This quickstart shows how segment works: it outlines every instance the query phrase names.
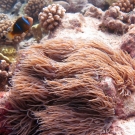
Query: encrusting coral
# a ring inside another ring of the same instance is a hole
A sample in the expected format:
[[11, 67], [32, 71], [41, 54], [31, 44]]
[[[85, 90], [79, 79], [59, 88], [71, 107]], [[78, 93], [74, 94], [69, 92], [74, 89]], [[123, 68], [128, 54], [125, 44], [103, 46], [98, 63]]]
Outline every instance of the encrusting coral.
[[39, 18], [38, 17], [38, 15], [41, 11], [43, 7], [47, 6], [52, 3], [52, 0], [29, 0], [25, 7], [24, 8], [25, 15], [26, 14], [29, 16], [34, 18], [35, 19]]
[[128, 106], [130, 97], [135, 94], [135, 61], [127, 54], [120, 50], [114, 50], [107, 46], [103, 43], [98, 41], [93, 41], [77, 39], [78, 40], [68, 39], [61, 39], [56, 39], [48, 40], [43, 44], [38, 44], [20, 51], [20, 56], [18, 59], [17, 66], [12, 80], [13, 88], [9, 94], [8, 101], [12, 107], [4, 116], [6, 117], [3, 122], [8, 130], [13, 129], [12, 134], [26, 135], [37, 134], [45, 135], [48, 134], [73, 134], [77, 135], [82, 134], [91, 135], [96, 135], [108, 132], [108, 129], [115, 117], [119, 118], [128, 116], [135, 113], [135, 109], [132, 104]]
[[120, 7], [120, 10], [124, 12], [128, 12], [127, 13], [131, 11], [135, 8], [135, 0], [118, 0], [112, 4], [112, 6], [116, 6]]
[[17, 1], [18, 0], [0, 0], [0, 7], [6, 11], [10, 10], [14, 5]]
[[58, 4], [51, 4], [53, 5], [49, 5], [49, 6], [42, 9], [42, 12], [40, 12], [38, 18], [42, 28], [46, 30], [53, 30], [58, 26], [61, 21], [61, 20], [64, 16], [66, 10], [60, 5]]

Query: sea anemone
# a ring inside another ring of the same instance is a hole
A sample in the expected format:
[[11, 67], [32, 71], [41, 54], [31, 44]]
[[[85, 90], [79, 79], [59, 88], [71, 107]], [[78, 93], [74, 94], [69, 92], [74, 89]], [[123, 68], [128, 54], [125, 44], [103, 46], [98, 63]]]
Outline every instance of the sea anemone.
[[52, 135], [55, 134], [76, 134], [96, 135], [107, 132], [115, 116], [119, 118], [126, 117], [134, 114], [135, 110], [133, 107], [134, 101], [127, 107], [130, 96], [134, 94], [135, 89], [134, 85], [135, 79], [135, 61], [127, 54], [120, 50], [115, 51], [101, 42], [85, 40], [61, 39], [56, 39], [47, 40], [44, 44], [39, 44], [32, 46], [20, 51], [20, 55], [12, 81], [13, 88], [10, 92], [8, 99], [8, 101], [14, 109], [10, 109], [6, 115], [5, 124], [7, 121], [7, 128], [12, 129], [12, 134], [26, 135], [39, 134], [43, 135], [48, 134]]

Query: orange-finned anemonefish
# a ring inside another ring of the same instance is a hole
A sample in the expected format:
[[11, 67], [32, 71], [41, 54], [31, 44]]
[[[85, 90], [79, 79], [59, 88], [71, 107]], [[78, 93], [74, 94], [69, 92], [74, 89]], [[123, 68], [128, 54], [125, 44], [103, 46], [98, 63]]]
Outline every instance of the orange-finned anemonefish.
[[6, 37], [10, 40], [14, 39], [15, 36], [20, 35], [23, 33], [27, 32], [31, 27], [33, 24], [33, 19], [30, 17], [19, 17], [13, 25], [11, 29], [7, 34]]

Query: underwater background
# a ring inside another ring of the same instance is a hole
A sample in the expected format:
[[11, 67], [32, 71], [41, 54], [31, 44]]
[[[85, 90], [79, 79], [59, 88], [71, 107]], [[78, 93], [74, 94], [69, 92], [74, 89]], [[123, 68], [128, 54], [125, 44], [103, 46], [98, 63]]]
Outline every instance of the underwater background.
[[0, 0], [0, 134], [3, 135], [135, 135], [135, 106], [135, 30], [135, 0], [47, 0]]

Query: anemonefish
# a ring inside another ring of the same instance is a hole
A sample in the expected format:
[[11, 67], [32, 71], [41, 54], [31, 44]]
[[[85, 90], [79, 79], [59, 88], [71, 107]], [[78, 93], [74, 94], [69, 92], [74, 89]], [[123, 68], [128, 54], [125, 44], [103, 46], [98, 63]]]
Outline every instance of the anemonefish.
[[15, 36], [20, 35], [23, 33], [27, 32], [31, 27], [33, 24], [33, 19], [30, 17], [19, 17], [13, 25], [10, 31], [7, 33], [6, 38], [8, 38], [10, 40], [14, 39]]

